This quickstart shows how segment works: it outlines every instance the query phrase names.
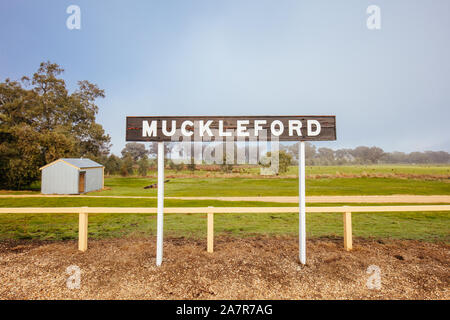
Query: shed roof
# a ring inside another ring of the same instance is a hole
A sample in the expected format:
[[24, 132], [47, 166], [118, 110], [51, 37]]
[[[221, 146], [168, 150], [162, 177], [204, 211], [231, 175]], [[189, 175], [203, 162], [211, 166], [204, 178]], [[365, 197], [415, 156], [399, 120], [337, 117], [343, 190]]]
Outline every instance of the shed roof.
[[56, 163], [57, 162], [64, 162], [75, 167], [79, 169], [88, 168], [102, 167], [104, 166], [90, 159], [86, 158], [61, 158], [46, 165], [40, 168], [40, 170], [41, 170]]

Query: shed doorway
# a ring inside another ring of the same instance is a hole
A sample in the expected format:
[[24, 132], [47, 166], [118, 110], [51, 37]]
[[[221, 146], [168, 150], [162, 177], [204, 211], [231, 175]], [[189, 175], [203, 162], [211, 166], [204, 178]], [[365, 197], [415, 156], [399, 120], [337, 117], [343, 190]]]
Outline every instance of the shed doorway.
[[86, 172], [84, 171], [80, 171], [79, 174], [79, 193], [84, 193], [85, 191], [85, 180]]

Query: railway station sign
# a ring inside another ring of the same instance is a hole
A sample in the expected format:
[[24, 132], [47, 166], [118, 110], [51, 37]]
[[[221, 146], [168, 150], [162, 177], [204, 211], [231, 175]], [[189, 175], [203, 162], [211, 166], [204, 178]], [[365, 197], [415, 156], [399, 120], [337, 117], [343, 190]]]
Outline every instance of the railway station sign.
[[212, 140], [216, 138], [222, 139], [245, 140], [255, 138], [259, 140], [271, 140], [275, 138], [281, 141], [313, 141], [336, 140], [336, 121], [335, 116], [185, 116], [142, 116], [136, 117], [128, 116], [126, 120], [126, 141], [150, 141], [155, 142], [174, 141], [174, 137], [205, 137]]

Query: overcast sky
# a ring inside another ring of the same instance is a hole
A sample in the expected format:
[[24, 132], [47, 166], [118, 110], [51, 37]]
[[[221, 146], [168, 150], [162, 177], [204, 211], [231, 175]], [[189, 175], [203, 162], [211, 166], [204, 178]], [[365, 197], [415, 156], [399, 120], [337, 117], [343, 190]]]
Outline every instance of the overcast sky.
[[[0, 5], [0, 82], [7, 78], [18, 79], [35, 71], [41, 61], [51, 60], [65, 68], [64, 77], [72, 90], [78, 80], [90, 80], [106, 90], [106, 98], [98, 101], [100, 108], [98, 120], [112, 137], [113, 152], [119, 154], [125, 143], [125, 116], [133, 115], [336, 115], [338, 141], [315, 144], [334, 148], [377, 145], [388, 151], [443, 150], [450, 151], [450, 0], [375, 0], [281, 1], [267, 0], [203, 0], [116, 1], [106, 0], [73, 1], [1, 0]], [[73, 3], [81, 8], [81, 30], [69, 30], [66, 26], [66, 8]], [[369, 30], [366, 25], [368, 5], [378, 5], [381, 10], [381, 30]]]

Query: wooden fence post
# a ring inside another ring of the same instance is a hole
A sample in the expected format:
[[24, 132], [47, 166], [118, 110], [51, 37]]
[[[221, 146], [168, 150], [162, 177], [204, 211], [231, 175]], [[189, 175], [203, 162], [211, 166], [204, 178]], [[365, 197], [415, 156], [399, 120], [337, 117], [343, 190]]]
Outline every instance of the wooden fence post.
[[343, 213], [344, 235], [344, 248], [347, 252], [348, 251], [352, 250], [352, 225], [351, 212], [347, 212]]
[[84, 209], [88, 207], [82, 207], [79, 214], [79, 234], [78, 249], [83, 252], [87, 250], [88, 230], [88, 213]]
[[207, 252], [212, 253], [213, 253], [214, 243], [214, 213], [212, 212], [208, 212], [207, 215]]

